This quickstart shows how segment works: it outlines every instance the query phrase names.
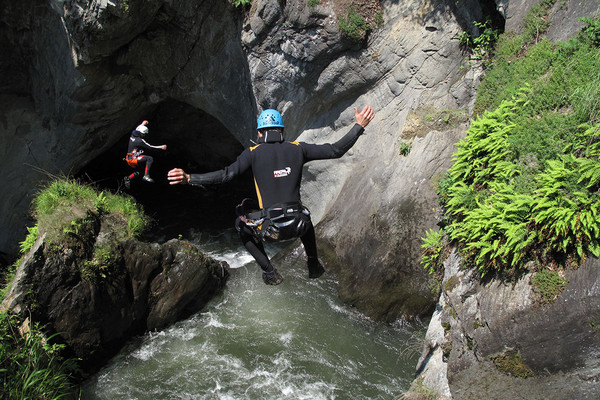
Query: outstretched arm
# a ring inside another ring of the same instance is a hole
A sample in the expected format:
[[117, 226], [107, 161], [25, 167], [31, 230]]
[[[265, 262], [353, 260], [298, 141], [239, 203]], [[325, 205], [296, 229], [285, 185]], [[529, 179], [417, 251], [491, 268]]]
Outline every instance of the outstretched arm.
[[219, 184], [231, 181], [232, 179], [241, 174], [251, 167], [251, 162], [250, 149], [245, 149], [232, 164], [220, 170], [199, 174], [188, 174], [183, 169], [177, 168], [170, 170], [167, 175], [170, 185], [181, 184], [189, 184], [197, 186], [200, 186], [208, 184]]
[[371, 122], [375, 115], [372, 107], [367, 105], [360, 113], [356, 107], [355, 112], [356, 123], [349, 132], [336, 142], [331, 144], [323, 144], [319, 145], [302, 143], [306, 161], [325, 159], [338, 158], [345, 154], [356, 142], [360, 136], [364, 132], [364, 128]]
[[167, 145], [166, 144], [160, 145], [153, 145], [149, 143], [144, 139], [142, 138], [140, 142], [142, 148], [146, 150], [150, 150], [155, 149], [165, 150], [167, 149]]
[[176, 168], [168, 171], [167, 178], [171, 185], [180, 184], [188, 184], [196, 186], [202, 186], [206, 184], [218, 184], [230, 181], [239, 174], [239, 170], [226, 168], [221, 170], [200, 174], [189, 174], [180, 168]]
[[[367, 105], [363, 109], [360, 113], [356, 107], [354, 107], [355, 113], [356, 124], [349, 133], [332, 145], [337, 157], [340, 157], [348, 151], [357, 141], [359, 136], [364, 132], [364, 128], [368, 125], [375, 115], [372, 107]], [[360, 125], [363, 128], [357, 130], [358, 127], [356, 125]]]

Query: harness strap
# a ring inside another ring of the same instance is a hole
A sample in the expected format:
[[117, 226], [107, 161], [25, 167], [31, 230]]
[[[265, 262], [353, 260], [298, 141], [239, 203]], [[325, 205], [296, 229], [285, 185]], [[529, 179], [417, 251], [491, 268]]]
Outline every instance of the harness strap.
[[284, 217], [290, 214], [295, 214], [299, 213], [302, 209], [302, 204], [298, 202], [293, 202], [291, 203], [279, 203], [274, 205], [270, 207], [266, 210], [266, 216], [271, 219], [275, 219], [279, 218], [283, 216]]
[[253, 211], [245, 214], [248, 219], [252, 219], [256, 220], [260, 219], [267, 218], [271, 220], [276, 220], [298, 214], [304, 209], [301, 203], [297, 202], [290, 202], [288, 203], [279, 203], [275, 204], [267, 209]]
[[243, 222], [254, 230], [256, 236], [264, 240], [270, 239], [275, 240], [301, 236], [307, 227], [306, 220], [310, 221], [310, 211], [299, 202], [277, 203], [266, 209], [258, 210], [252, 209], [258, 205], [250, 199], [245, 199], [236, 208], [236, 212]]

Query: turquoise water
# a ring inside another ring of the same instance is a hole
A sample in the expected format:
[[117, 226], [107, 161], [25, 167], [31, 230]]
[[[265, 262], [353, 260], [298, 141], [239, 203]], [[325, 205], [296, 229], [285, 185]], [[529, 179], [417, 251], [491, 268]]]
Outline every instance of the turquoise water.
[[[104, 368], [83, 385], [82, 399], [398, 399], [413, 380], [424, 330], [421, 324], [398, 323], [391, 325], [375, 323], [337, 299], [335, 274], [327, 273], [317, 280], [309, 280], [301, 257], [292, 257], [276, 265], [286, 280], [277, 287], [264, 285], [257, 265], [239, 244], [232, 231], [215, 238], [198, 236], [195, 242], [213, 257], [227, 261], [231, 267], [231, 276], [223, 293], [211, 301], [203, 311], [162, 331], [149, 333], [132, 341]], [[271, 254], [279, 249], [267, 248]]]

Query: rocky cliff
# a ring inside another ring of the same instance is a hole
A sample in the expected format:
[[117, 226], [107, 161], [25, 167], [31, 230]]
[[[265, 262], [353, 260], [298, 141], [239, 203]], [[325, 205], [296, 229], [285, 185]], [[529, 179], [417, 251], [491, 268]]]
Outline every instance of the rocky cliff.
[[84, 213], [75, 205], [69, 206], [67, 214], [54, 213], [51, 224], [38, 222], [39, 236], [20, 263], [7, 296], [0, 306], [0, 311], [9, 310], [44, 326], [47, 332], [59, 334], [55, 339], [65, 343], [73, 356], [80, 359], [85, 369], [93, 369], [115, 354], [132, 336], [163, 328], [200, 310], [224, 286], [229, 274], [228, 265], [205, 256], [191, 243], [173, 239], [161, 245], [137, 240], [124, 234], [128, 229], [128, 222], [120, 212], [103, 213], [90, 208]]
[[[168, 142], [180, 165], [200, 172], [220, 168], [234, 159], [241, 146], [250, 143], [258, 110], [268, 107], [282, 111], [288, 137], [319, 143], [334, 140], [346, 132], [353, 120], [353, 107], [371, 103], [378, 115], [353, 149], [341, 160], [312, 163], [307, 167], [302, 195], [318, 223], [319, 245], [330, 269], [339, 271], [341, 297], [368, 315], [383, 320], [429, 315], [437, 302], [428, 287], [428, 278], [418, 264], [420, 237], [438, 222], [434, 184], [449, 166], [456, 141], [465, 133], [480, 72], [458, 45], [461, 32], [477, 33], [473, 23], [489, 16], [498, 28], [520, 30], [524, 16], [535, 0], [472, 0], [460, 2], [442, 0], [380, 1], [383, 24], [375, 26], [361, 43], [346, 39], [336, 23], [346, 1], [322, 1], [310, 7], [304, 0], [256, 0], [248, 10], [235, 9], [228, 1], [108, 0], [52, 0], [45, 2], [26, 0], [0, 4], [0, 41], [5, 57], [0, 61], [1, 83], [0, 166], [4, 176], [0, 197], [0, 250], [11, 259], [24, 235], [30, 199], [49, 173], [57, 175], [81, 172], [95, 159], [105, 164], [122, 160], [107, 156], [142, 118], [151, 120], [155, 140]], [[594, 14], [598, 2], [570, 0], [555, 3], [549, 35], [561, 41], [579, 29], [578, 16]], [[167, 250], [154, 248], [155, 259]], [[411, 146], [408, 156], [400, 151]]]
[[[381, 21], [360, 44], [341, 35], [337, 22], [341, 6], [349, 2], [323, 2], [310, 7], [303, 1], [257, 1], [243, 13], [224, 1], [183, 2], [157, 1], [52, 1], [42, 4], [32, 1], [3, 4], [1, 38], [14, 57], [2, 61], [3, 75], [21, 78], [3, 80], [2, 170], [7, 171], [0, 197], [1, 251], [12, 256], [24, 234], [28, 204], [39, 182], [52, 175], [82, 172], [97, 157], [102, 165], [122, 163], [122, 155], [109, 158], [109, 152], [142, 119], [151, 119], [153, 140], [168, 143], [179, 166], [200, 172], [223, 167], [237, 155], [239, 143], [247, 145], [252, 138], [257, 110], [266, 107], [278, 108], [285, 116], [287, 136], [318, 143], [338, 139], [352, 124], [354, 106], [374, 105], [378, 116], [349, 155], [338, 161], [313, 163], [306, 170], [303, 197], [317, 222], [328, 214], [321, 225], [322, 247], [330, 248], [330, 265], [343, 273], [341, 296], [375, 318], [390, 320], [403, 316], [427, 315], [435, 301], [427, 287], [427, 278], [418, 265], [419, 236], [436, 222], [435, 199], [432, 182], [448, 167], [453, 144], [464, 130], [478, 77], [459, 47], [458, 35], [486, 14], [498, 15], [492, 3], [472, 1], [460, 8], [450, 1], [381, 2]], [[411, 143], [413, 150], [408, 157], [399, 155], [400, 147]], [[431, 130], [414, 128], [432, 119]], [[456, 113], [454, 118], [441, 118], [448, 109]]]
[[[196, 160], [195, 167], [235, 156], [227, 142], [247, 141], [256, 114], [248, 65], [239, 38], [239, 18], [226, 1], [181, 2], [149, 1], [50, 1], [2, 2], [0, 33], [5, 50], [1, 64], [2, 76], [0, 96], [3, 112], [0, 128], [1, 168], [5, 175], [0, 193], [0, 251], [10, 256], [15, 256], [18, 242], [24, 237], [28, 206], [40, 182], [46, 180], [49, 174], [58, 175], [76, 174], [125, 136], [143, 119], [152, 119], [154, 140], [163, 134], [173, 139], [168, 144], [183, 143], [178, 150], [180, 160]], [[156, 111], [189, 119], [187, 124], [151, 118]], [[223, 147], [205, 137], [223, 137]], [[122, 163], [121, 156], [116, 160], [105, 158], [105, 164]]]
[[[600, 305], [597, 291], [600, 280], [598, 258], [587, 259], [580, 267], [557, 274], [566, 285], [562, 293], [552, 292], [550, 298], [542, 296], [537, 275], [531, 269], [514, 281], [506, 281], [497, 278], [482, 279], [471, 269], [465, 268], [457, 252], [453, 251], [445, 262], [441, 294], [427, 331], [425, 347], [417, 368], [417, 377], [410, 392], [405, 395], [406, 399], [498, 399], [515, 398], [542, 399], [595, 399], [600, 395], [598, 354], [600, 346], [596, 320], [600, 317]], [[576, 33], [579, 25], [574, 22], [580, 16], [597, 16], [600, 6], [598, 2], [555, 2], [546, 18], [549, 22], [548, 39], [565, 41]], [[523, 15], [536, 2], [516, 1], [503, 4], [507, 19], [506, 29], [521, 34], [523, 27]], [[546, 290], [555, 286], [546, 282]]]
[[460, 268], [460, 259], [454, 252], [445, 263], [444, 289], [428, 329], [425, 349], [418, 366], [420, 383], [437, 391], [442, 398], [481, 399], [483, 394], [490, 399], [504, 399], [519, 396], [530, 399], [594, 399], [600, 392], [600, 385], [598, 381], [600, 340], [596, 321], [600, 318], [600, 261], [596, 259], [589, 260], [578, 269], [567, 271], [565, 277], [569, 283], [557, 299], [550, 304], [544, 304], [531, 285], [533, 273], [526, 274], [515, 283], [495, 281], [481, 282], [474, 272]]

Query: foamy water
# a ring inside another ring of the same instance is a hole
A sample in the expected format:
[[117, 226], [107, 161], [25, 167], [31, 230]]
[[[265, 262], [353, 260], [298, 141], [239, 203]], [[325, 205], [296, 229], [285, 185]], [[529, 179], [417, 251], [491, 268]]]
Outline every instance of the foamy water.
[[[231, 276], [223, 293], [211, 301], [203, 311], [160, 332], [149, 333], [132, 341], [104, 368], [83, 386], [83, 399], [386, 399], [395, 399], [407, 389], [414, 375], [418, 354], [413, 350], [423, 332], [423, 327], [405, 323], [390, 325], [374, 323], [337, 299], [335, 275], [328, 273], [316, 280], [308, 280], [304, 262], [284, 262], [276, 265], [286, 280], [276, 287], [264, 285], [258, 267], [237, 241], [234, 231], [213, 238], [198, 238], [197, 244], [213, 257], [227, 261], [231, 267]], [[267, 248], [271, 256], [278, 249]]]

